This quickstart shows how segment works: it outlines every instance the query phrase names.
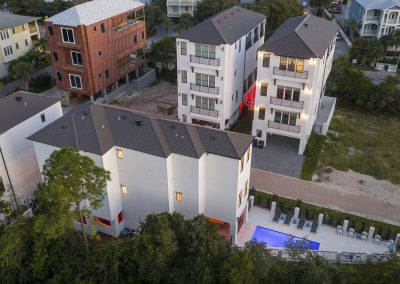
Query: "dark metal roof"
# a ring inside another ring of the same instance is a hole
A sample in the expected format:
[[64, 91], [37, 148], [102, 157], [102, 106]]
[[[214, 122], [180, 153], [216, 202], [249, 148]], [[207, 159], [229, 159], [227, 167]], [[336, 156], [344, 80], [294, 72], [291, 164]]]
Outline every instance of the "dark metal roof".
[[[0, 134], [14, 127], [35, 115], [41, 112], [58, 102], [59, 102], [59, 99], [49, 97], [32, 93], [22, 91], [18, 91], [0, 99]], [[19, 102], [17, 99], [18, 96]]]
[[167, 157], [172, 153], [199, 159], [205, 152], [240, 160], [253, 140], [251, 136], [230, 132], [207, 128], [201, 126], [174, 121], [154, 115], [112, 106], [87, 102], [81, 106], [29, 137], [30, 140], [58, 147], [71, 147], [78, 151], [83, 151], [103, 155], [114, 146], [121, 147], [161, 157]]
[[265, 15], [236, 6], [227, 9], [187, 30], [178, 36], [177, 38], [186, 39], [192, 42], [218, 45], [223, 44], [232, 44], [245, 35], [266, 19]]
[[302, 16], [292, 18], [285, 21], [274, 33], [259, 49], [260, 50], [271, 52], [278, 55], [299, 58], [322, 58], [331, 43], [334, 39], [339, 28], [337, 24], [312, 15]]
[[34, 17], [17, 15], [3, 12], [0, 12], [0, 30], [10, 28], [27, 23], [40, 19], [39, 17]]

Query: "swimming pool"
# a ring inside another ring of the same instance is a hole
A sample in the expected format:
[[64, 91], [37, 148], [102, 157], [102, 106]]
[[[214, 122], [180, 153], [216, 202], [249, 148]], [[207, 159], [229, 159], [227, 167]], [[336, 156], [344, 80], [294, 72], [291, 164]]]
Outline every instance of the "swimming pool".
[[265, 243], [268, 247], [277, 248], [283, 248], [287, 247], [289, 241], [291, 236], [291, 242], [304, 241], [304, 247], [309, 248], [313, 250], [319, 250], [320, 243], [311, 241], [309, 240], [305, 240], [299, 237], [293, 236], [267, 228], [257, 226], [254, 232], [252, 237], [252, 241], [259, 243]]

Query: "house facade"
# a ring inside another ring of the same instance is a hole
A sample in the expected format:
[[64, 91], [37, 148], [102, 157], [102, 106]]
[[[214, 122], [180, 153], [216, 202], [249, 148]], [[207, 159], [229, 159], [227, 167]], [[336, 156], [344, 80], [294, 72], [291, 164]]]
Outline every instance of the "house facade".
[[26, 54], [33, 46], [32, 40], [36, 40], [40, 39], [39, 29], [37, 23], [38, 17], [33, 17], [23, 16], [0, 12], [0, 78], [6, 77], [8, 74], [8, 63]]
[[215, 128], [224, 129], [230, 127], [237, 119], [241, 110], [247, 105], [251, 109], [254, 105], [254, 94], [257, 71], [257, 49], [264, 43], [265, 23], [265, 16], [261, 14], [239, 7], [232, 7], [189, 29], [177, 37], [176, 41], [177, 45], [178, 105], [178, 116], [181, 121], [210, 126]]
[[360, 24], [358, 33], [362, 37], [371, 37], [380, 38], [391, 33], [400, 27], [400, 0], [350, 0], [347, 16], [347, 21], [354, 19]]
[[32, 141], [27, 140], [26, 138], [62, 116], [62, 110], [60, 100], [26, 92], [19, 91], [10, 95], [0, 99], [0, 190], [5, 190], [5, 194], [3, 194], [3, 200], [10, 201], [13, 205], [17, 199], [18, 203], [29, 205], [37, 186], [41, 181], [41, 177]]
[[311, 132], [318, 126], [317, 132], [326, 133], [335, 105], [335, 100], [324, 96], [327, 79], [331, 69], [336, 40], [337, 25], [333, 23], [314, 16], [309, 15], [289, 19], [261, 46], [258, 53], [257, 86], [252, 134], [256, 137], [262, 147], [267, 146], [269, 135], [279, 135], [297, 139], [299, 144], [298, 153], [303, 154]]
[[94, 160], [95, 164], [111, 171], [111, 180], [105, 188], [106, 194], [103, 205], [95, 214], [98, 224], [98, 230], [117, 237], [123, 228], [136, 229], [148, 214], [160, 212], [179, 212], [189, 219], [202, 213], [215, 223], [234, 241], [241, 226], [247, 220], [251, 155], [251, 136], [217, 130], [160, 118], [126, 109], [100, 104], [87, 103], [86, 105], [67, 114], [56, 122], [38, 132], [29, 138], [34, 142], [39, 167], [42, 167], [53, 151], [65, 147], [70, 147]]
[[90, 96], [93, 101], [106, 96], [119, 87], [139, 77], [140, 70], [144, 63], [144, 49], [146, 42], [144, 7], [142, 3], [130, 0], [117, 0], [113, 1], [103, 0], [94, 0], [73, 7], [47, 19], [45, 23], [57, 86], [60, 91], [70, 94], [76, 94], [84, 96]]
[[179, 18], [181, 14], [187, 13], [193, 16], [198, 2], [202, 1], [200, 0], [167, 0], [167, 16], [173, 18]]

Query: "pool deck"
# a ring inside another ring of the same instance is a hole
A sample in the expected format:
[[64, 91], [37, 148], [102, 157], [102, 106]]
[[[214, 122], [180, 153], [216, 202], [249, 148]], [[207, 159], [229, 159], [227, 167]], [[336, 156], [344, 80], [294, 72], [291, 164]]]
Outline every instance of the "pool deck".
[[319, 251], [343, 252], [364, 253], [372, 254], [375, 253], [388, 253], [388, 249], [385, 243], [382, 240], [381, 244], [373, 243], [372, 240], [360, 240], [355, 238], [347, 237], [347, 233], [343, 233], [343, 235], [338, 235], [336, 229], [332, 227], [324, 225], [318, 227], [316, 234], [310, 232], [310, 228], [298, 229], [296, 224], [285, 225], [281, 219], [278, 223], [272, 221], [273, 217], [270, 211], [257, 207], [252, 207], [248, 216], [248, 222], [244, 224], [238, 235], [237, 245], [242, 246], [251, 239], [255, 230], [256, 226], [260, 226], [298, 237], [303, 238], [320, 243]]

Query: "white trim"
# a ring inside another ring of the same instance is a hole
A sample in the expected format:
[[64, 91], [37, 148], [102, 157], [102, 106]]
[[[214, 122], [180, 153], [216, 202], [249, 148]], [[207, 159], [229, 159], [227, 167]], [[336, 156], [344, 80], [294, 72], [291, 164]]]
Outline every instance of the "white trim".
[[[73, 89], [82, 89], [82, 80], [80, 75], [70, 74], [69, 73], [70, 87]], [[80, 81], [80, 83], [81, 87], [80, 88], [72, 86], [72, 83], [71, 76], [78, 77], [79, 77]]]
[[[74, 30], [71, 28], [62, 27], [60, 28], [61, 34], [61, 36], [63, 43], [74, 44], [75, 44], [75, 37]], [[64, 40], [63, 34], [63, 30], [71, 30], [73, 35], [73, 40], [74, 40], [73, 42], [65, 41]]]
[[[83, 54], [79, 51], [70, 51], [71, 59], [71, 61], [72, 65], [79, 66], [83, 66], [82, 55]], [[73, 56], [71, 55], [74, 53], [78, 53], [82, 56], [81, 57], [82, 64], [74, 64]]]

